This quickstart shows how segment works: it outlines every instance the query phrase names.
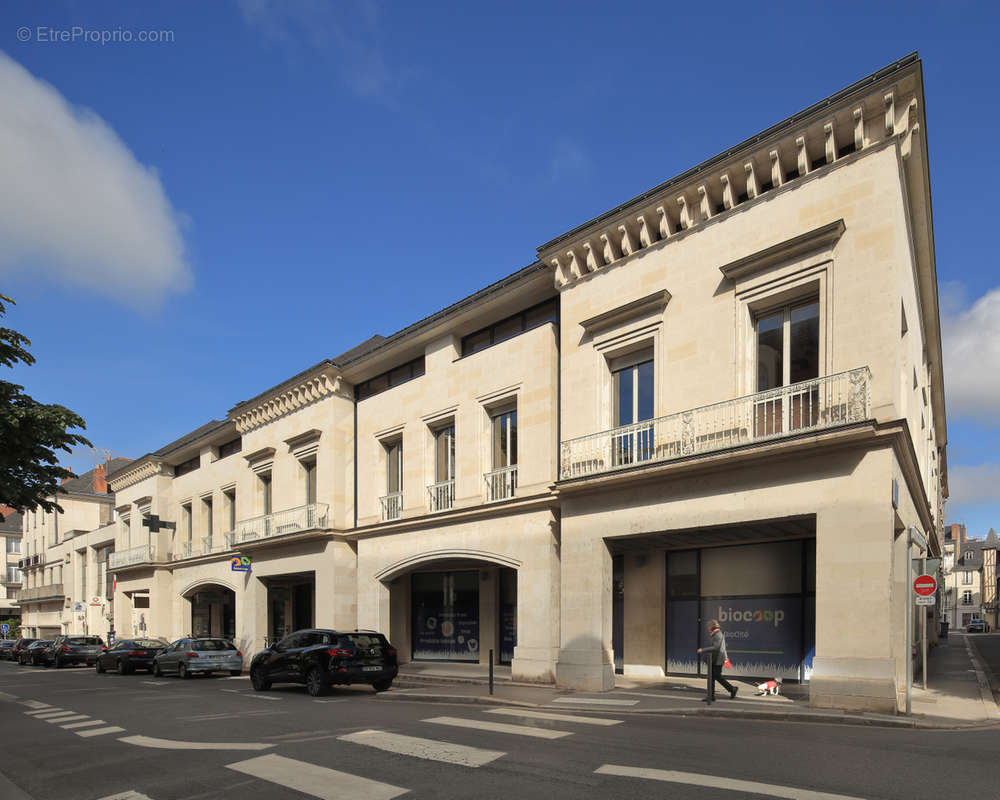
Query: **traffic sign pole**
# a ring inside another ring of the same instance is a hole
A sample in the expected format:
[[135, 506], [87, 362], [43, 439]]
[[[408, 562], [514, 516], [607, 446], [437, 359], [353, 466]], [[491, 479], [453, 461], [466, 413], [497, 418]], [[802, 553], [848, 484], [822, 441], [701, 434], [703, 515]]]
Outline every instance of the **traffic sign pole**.
[[[927, 609], [919, 605], [921, 616], [922, 661], [922, 689], [927, 690], [927, 628], [926, 624], [927, 616]], [[926, 551], [921, 564], [922, 577], [926, 575]], [[936, 590], [936, 581], [933, 581], [934, 587]]]

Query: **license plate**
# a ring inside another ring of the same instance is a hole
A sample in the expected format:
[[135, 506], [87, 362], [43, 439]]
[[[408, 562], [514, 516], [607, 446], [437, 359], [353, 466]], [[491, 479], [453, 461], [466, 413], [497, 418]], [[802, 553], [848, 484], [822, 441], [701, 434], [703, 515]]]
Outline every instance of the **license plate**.
[[378, 666], [363, 666], [362, 671], [370, 672], [373, 671], [380, 671], [382, 668]]

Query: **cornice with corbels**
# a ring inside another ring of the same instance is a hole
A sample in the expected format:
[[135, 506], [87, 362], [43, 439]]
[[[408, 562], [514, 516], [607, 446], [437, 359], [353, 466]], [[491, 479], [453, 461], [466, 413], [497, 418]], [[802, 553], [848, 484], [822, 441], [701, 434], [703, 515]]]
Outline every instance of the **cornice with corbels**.
[[117, 492], [134, 485], [150, 477], [162, 474], [172, 474], [172, 467], [160, 460], [151, 459], [140, 463], [124, 472], [108, 480], [108, 484], [112, 491]]
[[672, 242], [708, 222], [787, 184], [896, 136], [903, 159], [911, 157], [913, 137], [919, 135], [920, 125], [915, 83], [912, 73], [871, 89], [861, 98], [854, 96], [836, 107], [824, 108], [791, 129], [786, 128], [734, 154], [730, 158], [696, 173], [687, 181], [666, 186], [662, 191], [628, 205], [620, 213], [597, 222], [577, 234], [539, 248], [539, 258], [553, 267], [555, 286], [560, 289], [654, 245]]
[[336, 396], [353, 399], [353, 394], [340, 375], [328, 370], [305, 379], [293, 386], [259, 400], [249, 407], [231, 416], [239, 433], [244, 434], [285, 416], [327, 397]]

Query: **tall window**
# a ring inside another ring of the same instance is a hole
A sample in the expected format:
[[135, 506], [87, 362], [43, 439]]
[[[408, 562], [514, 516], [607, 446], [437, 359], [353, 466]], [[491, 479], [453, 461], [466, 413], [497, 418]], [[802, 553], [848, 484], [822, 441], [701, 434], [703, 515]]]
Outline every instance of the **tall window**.
[[236, 529], [236, 488], [222, 492], [226, 500], [226, 509], [228, 513], [227, 520], [227, 528], [230, 533]]
[[968, 590], [964, 590], [962, 594], [962, 605], [971, 605], [973, 601], [972, 598], [972, 591]]
[[436, 431], [435, 436], [435, 481], [439, 483], [455, 479], [455, 429], [454, 424]]
[[494, 470], [517, 465], [517, 411], [515, 409], [492, 417], [493, 466]]
[[271, 473], [264, 473], [259, 476], [261, 487], [261, 494], [263, 514], [268, 515], [272, 513], [272, 480]]
[[213, 500], [211, 496], [202, 499], [204, 517], [206, 523], [204, 528], [205, 532], [205, 537], [210, 540], [213, 536], [214, 532], [213, 507]]
[[185, 543], [190, 544], [193, 536], [193, 516], [191, 504], [183, 504], [182, 509], [183, 523], [184, 527]]
[[973, 582], [972, 574], [973, 575], [972, 571], [965, 570], [962, 574], [962, 581], [963, 585], [971, 585]]
[[[622, 358], [616, 359], [611, 363], [614, 395], [614, 427], [620, 428], [653, 419], [654, 413], [654, 363], [651, 350], [647, 350]], [[615, 465], [625, 465], [648, 460], [653, 454], [653, 431], [651, 426], [630, 427], [623, 431], [617, 431], [612, 436], [612, 458]]]
[[[819, 378], [819, 302], [813, 300], [804, 303], [785, 306], [757, 318], [757, 391], [761, 392]], [[756, 409], [755, 432], [759, 437], [812, 426], [818, 422], [820, 398], [818, 386], [809, 385], [786, 396], [768, 397], [759, 402]]]
[[317, 502], [317, 470], [316, 461], [314, 460], [302, 464], [305, 474], [305, 501], [308, 506]]
[[386, 494], [394, 494], [402, 491], [403, 480], [402, 469], [403, 471], [402, 448], [402, 440], [398, 440], [385, 446], [386, 454], [387, 471], [386, 482]]

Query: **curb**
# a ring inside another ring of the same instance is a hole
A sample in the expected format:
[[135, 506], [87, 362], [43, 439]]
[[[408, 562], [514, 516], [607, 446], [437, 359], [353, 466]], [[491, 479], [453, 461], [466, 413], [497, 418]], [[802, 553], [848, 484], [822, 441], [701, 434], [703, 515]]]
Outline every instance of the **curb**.
[[517, 707], [531, 709], [544, 709], [563, 712], [578, 711], [621, 715], [726, 718], [759, 721], [846, 725], [864, 727], [877, 727], [901, 730], [965, 731], [982, 729], [993, 730], [1000, 727], [998, 723], [940, 724], [921, 719], [903, 718], [895, 719], [808, 712], [789, 712], [735, 709], [731, 710], [692, 707], [673, 709], [594, 709], [581, 707], [571, 709], [550, 704], [542, 704], [477, 695], [411, 694], [381, 693], [375, 697], [381, 701], [425, 703], [443, 703], [461, 705], [480, 705]]
[[994, 692], [997, 688], [994, 683], [994, 677], [991, 670], [986, 665], [977, 645], [966, 635], [965, 640], [966, 650], [975, 671], [982, 701], [986, 709], [987, 715], [990, 720], [1000, 720], [1000, 710], [995, 699]]
[[[450, 685], [448, 684], [487, 686], [489, 682], [485, 679], [429, 675], [400, 675], [395, 680], [432, 685]], [[494, 685], [498, 687], [510, 686], [524, 688], [543, 688], [554, 689], [553, 684], [523, 682], [508, 680], [495, 680]]]

